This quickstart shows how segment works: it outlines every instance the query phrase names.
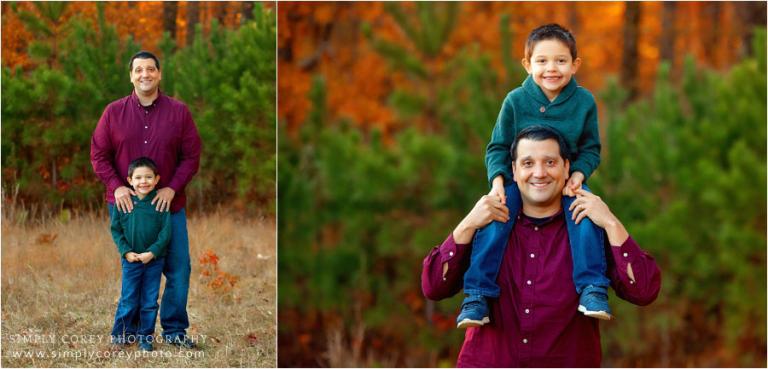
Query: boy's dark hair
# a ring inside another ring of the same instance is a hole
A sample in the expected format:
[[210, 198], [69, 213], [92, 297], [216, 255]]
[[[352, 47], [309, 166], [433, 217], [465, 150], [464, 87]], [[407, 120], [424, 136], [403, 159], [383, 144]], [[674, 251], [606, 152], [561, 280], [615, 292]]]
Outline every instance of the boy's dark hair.
[[132, 175], [135, 169], [141, 167], [146, 167], [152, 170], [156, 176], [158, 172], [157, 166], [154, 161], [147, 157], [140, 157], [135, 159], [129, 164], [128, 169], [128, 178], [132, 177]]
[[566, 142], [562, 135], [560, 135], [555, 129], [540, 125], [533, 125], [525, 128], [518, 133], [511, 147], [510, 152], [513, 164], [517, 158], [517, 152], [516, 152], [518, 144], [521, 139], [528, 139], [534, 141], [544, 141], [549, 139], [553, 139], [558, 143], [560, 156], [563, 160], [570, 159], [571, 154]]
[[160, 69], [160, 63], [158, 58], [152, 53], [151, 52], [142, 50], [138, 52], [132, 56], [129, 62], [129, 71], [132, 71], [133, 67], [132, 63], [136, 59], [152, 59], [155, 61], [156, 67], [159, 71]]
[[554, 39], [563, 42], [569, 49], [573, 60], [577, 59], [577, 51], [575, 38], [570, 31], [559, 25], [554, 23], [541, 26], [531, 31], [526, 42], [525, 49], [525, 56], [526, 60], [530, 60], [534, 48], [537, 43], [541, 41]]

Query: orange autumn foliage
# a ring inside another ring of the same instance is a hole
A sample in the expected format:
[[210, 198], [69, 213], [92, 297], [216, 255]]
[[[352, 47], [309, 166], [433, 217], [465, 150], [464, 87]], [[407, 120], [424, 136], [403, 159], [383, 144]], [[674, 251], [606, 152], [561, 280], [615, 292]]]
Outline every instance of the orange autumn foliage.
[[[412, 81], [391, 69], [377, 53], [361, 31], [361, 25], [367, 23], [376, 37], [408, 47], [407, 37], [381, 3], [317, 3], [289, 2], [278, 5], [278, 87], [278, 116], [286, 125], [289, 132], [293, 132], [301, 125], [310, 109], [308, 94], [314, 76], [319, 75], [325, 78], [328, 114], [331, 120], [346, 118], [365, 128], [378, 127], [384, 132], [391, 132], [409, 123], [397, 118], [387, 104], [387, 98], [395, 88], [413, 88]], [[478, 2], [461, 3], [458, 18], [450, 37], [436, 58], [425, 65], [433, 71], [465, 48], [477, 47], [491, 56], [491, 64], [497, 74], [504, 76], [505, 71], [501, 53], [501, 34], [499, 26], [504, 13], [511, 17], [508, 26], [512, 35], [512, 59], [517, 63], [522, 57], [525, 40], [530, 30], [542, 24], [556, 22], [570, 28], [576, 37], [583, 64], [578, 74], [578, 82], [595, 93], [602, 89], [608, 76], [620, 74], [621, 64], [625, 2], [578, 3], [566, 2]], [[663, 3], [642, 2], [637, 49], [638, 60], [637, 83], [641, 94], [651, 91], [661, 56], [660, 50], [662, 42], [672, 42], [674, 46], [673, 71], [681, 69], [684, 55], [690, 53], [701, 63], [724, 69], [744, 56], [743, 38], [751, 26], [741, 21], [740, 5], [732, 3], [711, 4], [696, 2], [677, 2], [671, 40], [663, 40]], [[414, 10], [414, 3], [398, 3], [406, 12]]]

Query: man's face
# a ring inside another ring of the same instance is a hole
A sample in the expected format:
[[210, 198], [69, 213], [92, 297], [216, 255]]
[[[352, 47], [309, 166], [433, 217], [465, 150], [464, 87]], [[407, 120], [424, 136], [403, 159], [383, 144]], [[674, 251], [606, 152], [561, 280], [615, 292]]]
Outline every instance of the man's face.
[[146, 95], [152, 95], [157, 89], [161, 80], [161, 73], [157, 66], [153, 58], [143, 59], [138, 58], [133, 60], [132, 67], [130, 74], [130, 78], [135, 88], [136, 92]]
[[520, 139], [517, 148], [517, 158], [513, 165], [513, 172], [514, 178], [520, 190], [524, 207], [530, 207], [546, 209], [551, 209], [559, 208], [563, 189], [568, 176], [569, 168], [569, 162], [561, 157], [558, 142], [553, 139], [538, 141], [527, 139]]

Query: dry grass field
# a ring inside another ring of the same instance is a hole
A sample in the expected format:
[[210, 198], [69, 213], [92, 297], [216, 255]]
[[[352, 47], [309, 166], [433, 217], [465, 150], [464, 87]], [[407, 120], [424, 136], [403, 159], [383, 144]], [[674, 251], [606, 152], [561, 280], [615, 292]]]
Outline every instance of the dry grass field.
[[[109, 337], [120, 292], [120, 267], [118, 255], [108, 229], [106, 212], [97, 215], [63, 216], [32, 226], [19, 225], [5, 215], [2, 224], [2, 367], [276, 367], [276, 277], [275, 224], [273, 220], [241, 220], [225, 211], [204, 215], [190, 216], [188, 220], [192, 272], [188, 309], [191, 325], [188, 332], [199, 340], [200, 350], [182, 350], [165, 343], [156, 343], [154, 352], [142, 355], [135, 344], [119, 351], [109, 345]], [[158, 320], [156, 327], [156, 336], [162, 331]]]

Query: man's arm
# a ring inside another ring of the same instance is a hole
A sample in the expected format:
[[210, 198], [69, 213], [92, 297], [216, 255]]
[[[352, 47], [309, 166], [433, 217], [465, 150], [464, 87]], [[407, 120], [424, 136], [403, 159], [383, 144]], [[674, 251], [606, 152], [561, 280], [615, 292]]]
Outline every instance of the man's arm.
[[183, 190], [197, 172], [199, 168], [201, 149], [201, 140], [197, 129], [188, 108], [185, 107], [185, 116], [183, 123], [181, 152], [179, 161], [173, 177], [169, 182], [168, 186], [176, 192]]
[[606, 231], [609, 253], [607, 274], [611, 281], [611, 285], [619, 297], [638, 305], [647, 305], [655, 300], [659, 292], [661, 284], [661, 272], [653, 257], [640, 248], [630, 236], [624, 226], [599, 197], [582, 189], [576, 191], [577, 198], [570, 207], [577, 225], [587, 215], [592, 222]]
[[97, 176], [106, 186], [108, 193], [113, 193], [115, 196], [115, 204], [118, 210], [125, 212], [131, 212], [133, 205], [129, 195], [136, 195], [130, 188], [126, 187], [115, 169], [114, 162], [115, 150], [109, 134], [109, 128], [110, 106], [106, 107], [92, 135], [90, 157], [93, 169]]
[[462, 288], [463, 282], [463, 276], [469, 264], [469, 257], [471, 253], [471, 243], [476, 231], [494, 220], [504, 222], [509, 220], [508, 208], [502, 204], [497, 196], [486, 195], [481, 198], [470, 212], [459, 224], [442, 244], [433, 248], [423, 261], [422, 280], [422, 290], [427, 299], [438, 300], [452, 296]]

